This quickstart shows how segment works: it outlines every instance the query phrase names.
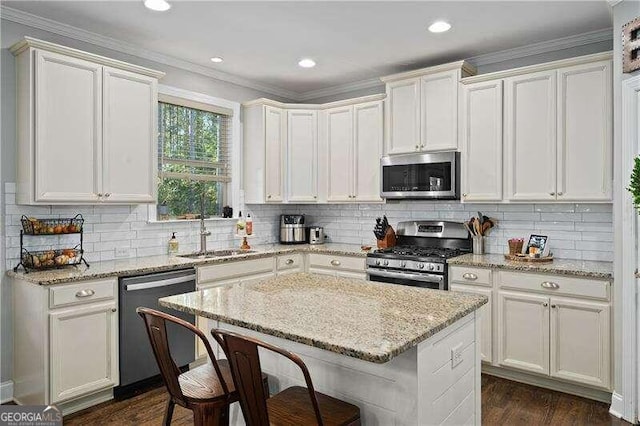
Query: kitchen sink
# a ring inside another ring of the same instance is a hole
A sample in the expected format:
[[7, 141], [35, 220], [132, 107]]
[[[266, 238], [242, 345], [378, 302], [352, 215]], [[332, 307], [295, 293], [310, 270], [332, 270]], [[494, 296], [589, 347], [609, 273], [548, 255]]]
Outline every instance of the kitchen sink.
[[207, 259], [221, 257], [231, 256], [251, 253], [255, 253], [257, 251], [253, 250], [227, 249], [222, 250], [208, 251], [204, 253], [195, 253], [180, 255], [177, 256], [179, 257], [195, 259]]

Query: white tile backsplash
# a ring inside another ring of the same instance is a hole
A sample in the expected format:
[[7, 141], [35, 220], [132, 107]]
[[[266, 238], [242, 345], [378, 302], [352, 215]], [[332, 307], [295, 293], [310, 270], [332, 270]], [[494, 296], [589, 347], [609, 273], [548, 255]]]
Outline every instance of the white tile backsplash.
[[[266, 244], [278, 241], [280, 213], [305, 213], [309, 224], [324, 226], [329, 242], [376, 245], [372, 231], [376, 217], [386, 214], [394, 228], [399, 221], [417, 219], [466, 220], [479, 211], [497, 220], [497, 225], [486, 239], [486, 252], [499, 254], [506, 252], [506, 239], [516, 237], [524, 237], [533, 232], [550, 236], [552, 250], [557, 258], [613, 261], [612, 204], [464, 204], [456, 202], [426, 201], [393, 201], [386, 204], [282, 205], [247, 205], [242, 213], [250, 212], [254, 221], [254, 235], [251, 244]], [[19, 256], [19, 234], [21, 227], [20, 219], [21, 215], [44, 217], [71, 217], [80, 212], [85, 220], [84, 244], [87, 261], [111, 260], [116, 258], [116, 249], [122, 248], [127, 257], [139, 257], [166, 253], [169, 237], [175, 231], [183, 252], [196, 251], [199, 247], [199, 221], [148, 223], [148, 205], [120, 206], [24, 206], [15, 204], [15, 184], [7, 183], [5, 187], [6, 213], [6, 268], [16, 266]], [[234, 237], [235, 220], [207, 220], [207, 228], [213, 233], [208, 238], [208, 249], [230, 248], [239, 245], [240, 241]], [[78, 242], [77, 235], [29, 238], [25, 243], [33, 250], [64, 246], [73, 246]]]

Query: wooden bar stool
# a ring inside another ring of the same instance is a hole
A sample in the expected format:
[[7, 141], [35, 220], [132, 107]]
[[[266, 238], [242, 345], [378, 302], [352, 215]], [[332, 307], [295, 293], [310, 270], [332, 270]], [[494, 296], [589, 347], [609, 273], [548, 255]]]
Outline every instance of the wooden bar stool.
[[[181, 319], [153, 309], [138, 307], [137, 312], [144, 320], [153, 351], [165, 384], [170, 395], [164, 418], [164, 425], [170, 425], [175, 403], [193, 411], [194, 421], [195, 426], [206, 425], [216, 426], [228, 425], [229, 419], [229, 404], [238, 401], [239, 396], [234, 385], [228, 361], [224, 360], [217, 360], [204, 333], [191, 324]], [[211, 362], [193, 369], [181, 374], [171, 355], [166, 329], [166, 321], [172, 322], [190, 330], [201, 339], [206, 349]]]
[[[300, 357], [295, 354], [254, 338], [219, 329], [215, 329], [210, 332], [223, 349], [230, 363], [236, 388], [239, 393], [241, 407], [247, 426], [298, 426], [302, 425], [335, 426], [353, 426], [360, 425], [360, 411], [358, 407], [315, 391], [308, 369]], [[307, 387], [294, 386], [286, 389], [270, 397], [260, 382], [261, 369], [258, 346], [287, 357], [302, 370]]]

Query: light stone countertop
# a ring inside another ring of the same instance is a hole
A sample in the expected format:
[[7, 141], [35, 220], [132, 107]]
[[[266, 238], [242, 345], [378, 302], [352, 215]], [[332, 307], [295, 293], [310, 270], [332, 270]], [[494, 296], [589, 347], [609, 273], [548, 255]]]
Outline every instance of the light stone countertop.
[[421, 342], [487, 303], [488, 299], [484, 296], [386, 284], [354, 279], [339, 278], [303, 273], [299, 273], [267, 279], [261, 282], [221, 286], [159, 299], [160, 305], [326, 350], [375, 363], [384, 363]]
[[92, 279], [138, 275], [197, 266], [268, 257], [287, 253], [312, 252], [327, 254], [365, 257], [366, 253], [357, 245], [333, 243], [327, 243], [320, 245], [288, 245], [274, 244], [251, 247], [254, 252], [246, 253], [237, 250], [238, 254], [205, 259], [189, 258], [165, 255], [133, 258], [121, 259], [111, 261], [93, 262], [89, 259], [90, 267], [82, 266], [25, 273], [21, 270], [17, 272], [7, 271], [7, 275], [40, 285], [62, 284], [77, 281]]
[[541, 273], [555, 274], [611, 280], [613, 279], [613, 262], [564, 259], [555, 259], [551, 262], [539, 263], [523, 262], [506, 260], [503, 255], [490, 254], [484, 255], [465, 254], [448, 260], [448, 265], [462, 265], [478, 267], [488, 267], [497, 269]]

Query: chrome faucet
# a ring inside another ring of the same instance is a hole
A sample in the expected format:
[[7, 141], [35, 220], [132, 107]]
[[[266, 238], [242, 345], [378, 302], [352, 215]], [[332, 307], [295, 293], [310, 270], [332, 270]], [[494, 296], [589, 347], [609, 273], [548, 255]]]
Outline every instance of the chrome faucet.
[[205, 212], [205, 196], [204, 191], [201, 195], [200, 204], [201, 209], [200, 214], [200, 254], [206, 254], [207, 250], [206, 246], [207, 242], [207, 236], [211, 236], [211, 231], [207, 231], [204, 220]]

